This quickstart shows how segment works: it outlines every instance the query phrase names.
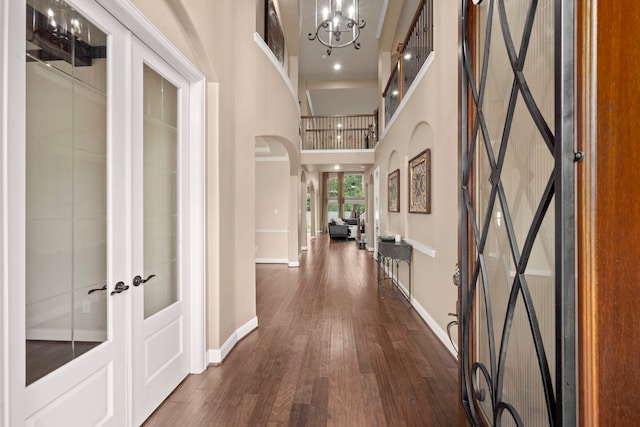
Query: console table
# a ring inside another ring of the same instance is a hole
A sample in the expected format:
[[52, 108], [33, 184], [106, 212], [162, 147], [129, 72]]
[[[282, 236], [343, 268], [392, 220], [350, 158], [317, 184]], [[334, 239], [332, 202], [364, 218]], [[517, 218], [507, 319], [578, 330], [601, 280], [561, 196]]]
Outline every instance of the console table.
[[[404, 242], [397, 243], [394, 241], [384, 241], [378, 238], [378, 268], [377, 272], [378, 290], [382, 291], [385, 281], [389, 281], [391, 286], [395, 286], [402, 296], [411, 304], [411, 292], [412, 288], [411, 279], [411, 254], [412, 246]], [[398, 285], [398, 277], [399, 267], [401, 262], [406, 262], [408, 269], [408, 294]]]

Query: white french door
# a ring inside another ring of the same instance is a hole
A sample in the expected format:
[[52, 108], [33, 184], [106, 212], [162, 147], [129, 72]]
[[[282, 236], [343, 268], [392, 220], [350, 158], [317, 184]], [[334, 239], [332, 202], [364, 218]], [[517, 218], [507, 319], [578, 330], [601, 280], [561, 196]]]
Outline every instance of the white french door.
[[[15, 170], [8, 189], [12, 195], [10, 228], [18, 231], [11, 247], [18, 248], [24, 243], [25, 251], [10, 251], [9, 262], [20, 278], [14, 284], [20, 291], [12, 297], [10, 320], [18, 332], [11, 347], [12, 386], [13, 400], [11, 425], [50, 426], [127, 425], [129, 400], [127, 339], [130, 271], [128, 224], [130, 184], [126, 168], [128, 153], [126, 81], [121, 75], [128, 62], [126, 54], [127, 34], [121, 24], [103, 9], [92, 2], [29, 0], [21, 6], [25, 15], [20, 56], [25, 75], [24, 85], [25, 109], [22, 124], [25, 130], [24, 151], [15, 148], [9, 168]], [[18, 201], [20, 191], [24, 193], [25, 203]]]
[[138, 40], [133, 40], [133, 92], [132, 96], [133, 124], [132, 152], [133, 210], [133, 271], [135, 275], [133, 286], [133, 367], [134, 423], [138, 424], [145, 420], [168, 395], [189, 373], [189, 274], [183, 262], [188, 251], [186, 246], [188, 230], [185, 226], [189, 213], [189, 201], [188, 180], [183, 172], [189, 169], [189, 128], [188, 123], [190, 103], [188, 82], [164, 61]]
[[[9, 12], [11, 32], [0, 31], [3, 72], [12, 77], [5, 115], [10, 128], [1, 141], [8, 157], [0, 163], [2, 202], [3, 240], [9, 249], [3, 255], [2, 295], [7, 295], [7, 345], [0, 344], [8, 368], [1, 373], [6, 392], [2, 392], [0, 424], [45, 426], [140, 425], [188, 373], [204, 370], [204, 130], [204, 78], [155, 29], [150, 27], [127, 0], [0, 0], [0, 10]], [[146, 47], [152, 44], [172, 66]], [[144, 34], [144, 44], [135, 37], [134, 32]]]

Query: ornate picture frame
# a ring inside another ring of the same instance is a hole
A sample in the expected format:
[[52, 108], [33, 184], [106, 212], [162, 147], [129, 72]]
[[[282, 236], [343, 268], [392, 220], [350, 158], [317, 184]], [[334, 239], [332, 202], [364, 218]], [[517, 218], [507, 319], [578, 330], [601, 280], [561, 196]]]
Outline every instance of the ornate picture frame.
[[426, 149], [410, 160], [408, 166], [409, 180], [409, 213], [414, 213], [431, 214], [431, 154], [430, 149]]
[[401, 170], [397, 169], [388, 175], [388, 212], [400, 212], [400, 171]]

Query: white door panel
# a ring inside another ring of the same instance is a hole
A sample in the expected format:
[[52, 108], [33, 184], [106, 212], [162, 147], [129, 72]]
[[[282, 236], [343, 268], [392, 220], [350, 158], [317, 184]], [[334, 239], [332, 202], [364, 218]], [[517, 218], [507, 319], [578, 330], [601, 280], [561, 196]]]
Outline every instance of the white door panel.
[[[50, 403], [44, 406], [36, 413], [26, 419], [25, 426], [50, 426], [54, 427], [63, 426], [88, 426], [103, 425], [110, 422], [114, 425], [118, 425], [113, 417], [114, 396], [119, 394], [114, 390], [113, 365], [110, 361], [108, 364], [96, 370], [95, 363], [91, 363], [90, 376], [75, 383], [71, 389], [60, 393], [55, 393], [55, 399]], [[39, 396], [38, 400], [42, 400], [43, 396]], [[33, 402], [27, 398], [28, 403]], [[63, 382], [68, 383], [68, 378]]]
[[132, 81], [134, 90], [132, 102], [133, 120], [132, 155], [133, 201], [133, 272], [145, 281], [133, 288], [132, 313], [133, 365], [134, 423], [142, 423], [189, 373], [189, 323], [187, 319], [189, 305], [188, 266], [183, 263], [189, 242], [188, 221], [189, 217], [188, 196], [189, 175], [183, 171], [189, 171], [189, 128], [187, 119], [189, 115], [189, 84], [178, 73], [140, 42], [133, 40], [133, 74]]

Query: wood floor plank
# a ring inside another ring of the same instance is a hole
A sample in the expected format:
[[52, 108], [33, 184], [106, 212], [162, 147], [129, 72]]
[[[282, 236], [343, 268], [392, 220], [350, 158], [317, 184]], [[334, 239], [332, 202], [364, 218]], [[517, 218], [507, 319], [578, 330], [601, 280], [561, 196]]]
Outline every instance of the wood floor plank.
[[457, 419], [457, 372], [456, 361], [418, 315], [403, 299], [377, 293], [376, 265], [371, 253], [358, 249], [353, 242], [333, 242], [321, 234], [316, 240], [310, 241], [299, 268], [270, 264], [256, 265], [257, 311], [260, 327], [240, 341], [221, 365], [209, 367], [203, 374], [189, 376], [146, 422], [146, 426], [335, 426], [339, 427], [406, 426], [454, 426]]

